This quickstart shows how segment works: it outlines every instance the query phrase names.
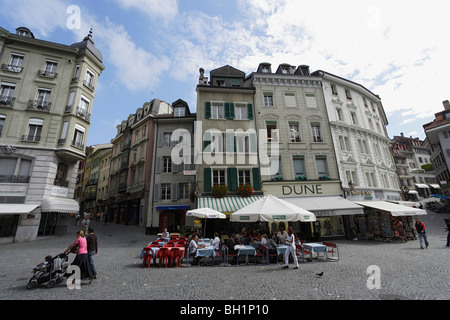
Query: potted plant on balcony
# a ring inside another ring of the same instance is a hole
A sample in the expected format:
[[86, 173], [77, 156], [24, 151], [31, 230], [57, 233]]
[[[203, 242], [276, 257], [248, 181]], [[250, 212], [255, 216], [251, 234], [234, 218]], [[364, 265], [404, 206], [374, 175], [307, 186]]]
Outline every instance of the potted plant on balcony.
[[274, 175], [271, 179], [271, 181], [284, 181], [284, 180], [283, 176], [279, 175]]
[[237, 193], [243, 197], [247, 197], [253, 195], [254, 191], [252, 186], [249, 184], [242, 185], [242, 184], [238, 187], [237, 192]]
[[319, 177], [319, 180], [330, 180], [330, 177], [327, 175], [323, 175]]
[[225, 185], [216, 185], [218, 184], [214, 185], [212, 189], [212, 193], [213, 197], [218, 198], [222, 198], [228, 195], [229, 191], [227, 186]]
[[306, 181], [309, 179], [304, 175], [297, 175], [295, 179], [297, 181]]

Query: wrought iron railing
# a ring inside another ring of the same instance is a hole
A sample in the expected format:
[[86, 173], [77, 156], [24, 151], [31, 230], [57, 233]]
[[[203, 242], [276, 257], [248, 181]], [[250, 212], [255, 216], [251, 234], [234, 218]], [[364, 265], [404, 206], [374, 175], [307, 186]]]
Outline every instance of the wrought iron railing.
[[52, 79], [56, 79], [58, 74], [55, 72], [51, 72], [43, 70], [39, 70], [38, 72], [38, 76], [40, 77]]
[[31, 176], [23, 176], [5, 175], [0, 175], [0, 183], [29, 183], [30, 177]]
[[30, 110], [35, 110], [49, 112], [51, 107], [51, 102], [49, 102], [41, 100], [30, 100], [28, 103], [27, 109]]
[[0, 106], [8, 106], [12, 107], [14, 105], [15, 99], [14, 97], [4, 96], [0, 96]]
[[41, 136], [28, 135], [24, 135], [22, 139], [23, 141], [34, 142], [39, 142], [41, 138]]
[[22, 66], [18, 66], [12, 65], [2, 64], [1, 68], [3, 72], [4, 71], [7, 71], [17, 73], [21, 73], [23, 69], [23, 67]]

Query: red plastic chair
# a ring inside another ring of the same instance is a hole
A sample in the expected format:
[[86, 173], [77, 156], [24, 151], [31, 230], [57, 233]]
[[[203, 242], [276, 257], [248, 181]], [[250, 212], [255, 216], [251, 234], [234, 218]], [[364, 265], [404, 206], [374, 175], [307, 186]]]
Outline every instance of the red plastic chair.
[[159, 245], [156, 243], [152, 243], [147, 247], [156, 247]]
[[168, 243], [164, 244], [163, 248], [172, 247], [174, 246], [173, 243]]
[[174, 261], [176, 261], [177, 269], [179, 265], [180, 252], [182, 251], [178, 248], [174, 247], [174, 248], [170, 250], [170, 261], [169, 265], [172, 266]]
[[149, 247], [147, 247], [143, 249], [144, 253], [142, 267], [144, 267], [147, 263], [148, 268], [150, 268], [151, 262], [151, 260], [153, 256], [153, 252], [151, 248]]
[[161, 267], [161, 263], [164, 259], [165, 263], [165, 267], [167, 268], [167, 264], [168, 260], [170, 257], [170, 249], [163, 247], [164, 248], [160, 248], [157, 252], [157, 256], [159, 259], [159, 267]]
[[270, 257], [276, 257], [277, 265], [278, 263], [278, 254], [276, 253], [270, 253], [270, 251], [265, 245], [259, 244], [258, 248], [263, 254], [266, 259], [266, 263], [269, 264], [270, 264]]
[[184, 244], [176, 243], [178, 244], [174, 245], [174, 247], [183, 247], [186, 245]]

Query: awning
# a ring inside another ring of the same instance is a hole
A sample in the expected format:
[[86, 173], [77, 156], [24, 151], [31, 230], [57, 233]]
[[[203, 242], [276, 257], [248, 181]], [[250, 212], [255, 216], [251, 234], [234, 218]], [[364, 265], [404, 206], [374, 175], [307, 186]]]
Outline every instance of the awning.
[[339, 196], [324, 196], [322, 197], [305, 197], [281, 198], [284, 200], [314, 213], [318, 217], [325, 216], [348, 215], [353, 215], [364, 214], [362, 206], [358, 205], [353, 202], [343, 198]]
[[422, 188], [429, 189], [429, 186], [425, 184], [416, 183], [415, 186], [419, 188]]
[[0, 214], [3, 215], [26, 214], [29, 213], [34, 210], [40, 206], [39, 204], [1, 204], [0, 207]]
[[419, 209], [405, 206], [384, 201], [355, 201], [355, 203], [363, 206], [383, 211], [391, 213], [392, 216], [408, 216], [425, 215], [427, 214], [426, 210]]
[[159, 210], [186, 210], [190, 208], [190, 205], [159, 205], [161, 206], [156, 206], [156, 209]]
[[237, 196], [235, 197], [232, 196], [228, 197], [221, 198], [207, 197], [198, 197], [198, 208], [210, 208], [218, 211], [222, 213], [232, 213], [248, 205], [263, 197], [261, 196], [253, 196], [245, 197]]
[[389, 202], [405, 206], [410, 207], [419, 208], [421, 204], [419, 203], [421, 202], [405, 201], [389, 201]]
[[436, 189], [440, 189], [441, 188], [440, 185], [436, 184], [430, 184], [432, 183], [428, 184], [433, 188]]
[[73, 199], [53, 197], [44, 197], [42, 201], [42, 212], [47, 212], [70, 213], [78, 213], [80, 208], [79, 209], [79, 205], [77, 201]]

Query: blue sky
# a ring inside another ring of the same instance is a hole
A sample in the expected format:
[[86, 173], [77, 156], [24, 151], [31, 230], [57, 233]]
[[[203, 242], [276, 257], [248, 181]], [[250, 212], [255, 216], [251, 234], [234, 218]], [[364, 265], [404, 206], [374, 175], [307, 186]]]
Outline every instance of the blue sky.
[[[274, 67], [284, 62], [296, 66], [307, 63], [313, 71], [320, 69], [360, 83], [380, 96], [389, 122], [387, 129], [390, 137], [403, 133], [408, 136], [424, 138], [422, 125], [432, 120], [435, 113], [443, 110], [442, 101], [450, 98], [448, 73], [450, 47], [448, 25], [448, 12], [445, 0], [433, 0], [431, 6], [420, 1], [354, 0], [338, 1], [264, 0], [90, 0], [3, 0], [0, 15], [0, 26], [13, 33], [18, 26], [27, 26], [38, 38], [70, 45], [81, 40], [92, 28], [96, 46], [103, 53], [106, 69], [99, 78], [87, 145], [109, 143], [116, 133], [116, 125], [133, 113], [147, 101], [157, 98], [171, 103], [179, 99], [186, 100], [192, 111], [196, 110], [196, 88], [200, 66], [206, 70], [207, 76], [210, 70], [229, 64], [247, 73], [255, 71], [260, 62], [270, 62]], [[73, 4], [80, 9], [79, 24], [67, 24], [74, 11], [68, 10]]]

